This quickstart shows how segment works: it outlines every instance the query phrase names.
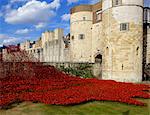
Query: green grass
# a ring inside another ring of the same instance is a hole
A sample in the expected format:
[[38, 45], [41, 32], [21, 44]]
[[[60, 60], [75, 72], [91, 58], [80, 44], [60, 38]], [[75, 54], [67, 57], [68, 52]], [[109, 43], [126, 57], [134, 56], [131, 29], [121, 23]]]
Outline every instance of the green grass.
[[100, 101], [90, 102], [83, 104], [71, 106], [64, 106], [48, 105], [37, 103], [37, 104], [29, 102], [25, 102], [18, 105], [10, 109], [6, 110], [0, 110], [0, 115], [123, 115], [123, 112], [125, 112], [129, 110], [129, 115], [150, 115], [150, 99], [139, 99], [141, 100], [144, 102], [145, 102], [149, 105], [146, 107], [145, 105], [144, 107], [142, 106], [128, 105], [123, 103], [113, 102], [106, 102]]

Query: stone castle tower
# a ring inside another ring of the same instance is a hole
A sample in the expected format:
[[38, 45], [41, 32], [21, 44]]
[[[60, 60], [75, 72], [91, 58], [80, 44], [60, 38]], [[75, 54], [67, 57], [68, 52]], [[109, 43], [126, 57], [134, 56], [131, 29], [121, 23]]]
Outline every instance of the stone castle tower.
[[134, 82], [140, 82], [142, 79], [142, 69], [143, 47], [143, 0], [103, 0], [97, 4], [91, 5], [83, 5], [77, 6], [71, 9], [71, 26], [70, 33], [71, 31], [70, 50], [70, 60], [73, 62], [87, 62], [96, 63], [97, 59], [102, 60], [102, 79], [110, 79], [119, 81]]
[[140, 82], [142, 79], [142, 59], [143, 39], [143, 0], [103, 0], [102, 2], [102, 6], [103, 14], [102, 12], [103, 22], [103, 27], [102, 25], [103, 31], [103, 41], [104, 45], [103, 50], [103, 78], [106, 79], [112, 79], [120, 81], [131, 81]]
[[[92, 30], [91, 32], [92, 26], [92, 17], [93, 19], [92, 10], [92, 5], [80, 5], [82, 6], [77, 6], [72, 9], [71, 12], [70, 27], [71, 39], [71, 43], [70, 47], [71, 51], [71, 61], [76, 62], [87, 62], [91, 61], [92, 43]], [[80, 57], [80, 61], [79, 59]]]

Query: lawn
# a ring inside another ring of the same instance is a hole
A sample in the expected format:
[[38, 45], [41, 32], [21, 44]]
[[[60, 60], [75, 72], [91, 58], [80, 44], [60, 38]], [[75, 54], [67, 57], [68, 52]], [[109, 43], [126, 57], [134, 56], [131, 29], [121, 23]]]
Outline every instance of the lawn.
[[38, 103], [34, 103], [28, 102], [21, 103], [18, 105], [13, 105], [15, 106], [10, 109], [6, 110], [0, 110], [0, 115], [128, 115], [128, 114], [124, 114], [122, 113], [127, 113], [128, 110], [129, 112], [129, 115], [149, 115], [150, 113], [150, 99], [139, 99], [148, 104], [148, 106], [141, 106], [129, 105], [122, 103], [117, 102], [113, 102], [99, 101], [89, 102], [82, 104], [71, 106], [65, 106], [47, 105]]

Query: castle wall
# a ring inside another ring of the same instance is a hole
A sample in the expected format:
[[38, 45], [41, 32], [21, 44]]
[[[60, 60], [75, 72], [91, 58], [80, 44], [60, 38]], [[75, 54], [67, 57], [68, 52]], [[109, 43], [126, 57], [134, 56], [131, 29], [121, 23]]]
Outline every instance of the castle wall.
[[144, 2], [144, 0], [122, 0], [122, 4], [125, 5], [127, 4], [132, 5], [136, 5], [143, 6]]
[[92, 62], [95, 63], [95, 58], [98, 54], [102, 54], [103, 50], [103, 43], [102, 28], [102, 22], [98, 22], [100, 23], [93, 24], [92, 31]]
[[68, 48], [64, 48], [64, 52], [63, 50], [64, 56], [64, 62], [70, 62], [70, 49]]
[[64, 47], [65, 47], [63, 39], [63, 33], [64, 33], [63, 29], [58, 28], [53, 31], [47, 31], [43, 33], [42, 32], [42, 37], [38, 39], [35, 43], [36, 44], [32, 44], [32, 49], [30, 46], [30, 41], [26, 41], [23, 43], [21, 43], [21, 47], [20, 45], [21, 50], [26, 50], [30, 57], [32, 57], [42, 62], [61, 62], [65, 61], [64, 58]]
[[[144, 0], [120, 0], [122, 1], [122, 5], [135, 6], [139, 5], [137, 6], [143, 6], [144, 2]], [[113, 1], [111, 0], [102, 0], [102, 5], [103, 3], [102, 7], [103, 11], [108, 10], [106, 9], [112, 8], [113, 4]], [[131, 9], [125, 9], [129, 11]], [[117, 7], [117, 6], [116, 5], [116, 7]]]
[[42, 34], [42, 47], [44, 47], [45, 43], [48, 41], [50, 41], [54, 39], [54, 32], [52, 31], [47, 31], [43, 33]]
[[30, 41], [29, 40], [25, 41], [25, 42], [20, 44], [20, 48], [21, 50], [25, 50], [30, 48]]
[[53, 40], [55, 41], [50, 41], [46, 43], [48, 44], [47, 49], [49, 51], [45, 52], [49, 55], [47, 55], [47, 59], [46, 62], [58, 62], [59, 60], [59, 45], [58, 40]]
[[46, 34], [42, 39], [45, 39], [42, 41], [44, 41], [43, 45], [44, 55], [43, 53], [44, 61], [47, 62], [59, 62], [64, 61], [64, 55], [63, 51], [64, 47], [63, 49], [64, 46], [63, 43], [64, 45], [63, 40], [63, 29], [55, 29], [53, 33], [53, 35], [51, 31], [49, 35]]
[[[122, 0], [123, 4], [123, 6], [112, 7], [112, 3], [111, 0], [104, 0], [103, 3], [103, 27], [102, 25], [103, 31], [103, 40], [104, 45], [103, 50], [103, 62], [102, 60], [103, 66], [103, 73], [102, 78], [105, 79], [111, 79], [119, 81], [132, 82], [140, 82], [142, 79], [142, 61], [143, 35], [143, 10], [141, 7], [132, 5], [130, 6], [124, 4], [128, 2], [124, 0]], [[123, 23], [128, 23], [129, 25], [129, 30], [125, 31], [120, 31], [120, 24]], [[136, 3], [137, 4], [142, 3], [141, 0], [139, 1], [141, 2], [131, 1]], [[130, 4], [129, 0], [128, 1]]]
[[58, 57], [58, 61], [61, 62], [65, 61], [64, 56], [65, 58], [64, 50], [65, 46], [63, 38], [64, 34], [64, 30], [62, 29], [56, 29], [56, 30], [55, 34], [57, 31], [58, 34], [56, 35], [59, 35], [54, 37], [58, 38], [59, 42], [59, 46]]
[[147, 27], [147, 55], [146, 58], [147, 56], [146, 61], [147, 64], [150, 63], [150, 27]]

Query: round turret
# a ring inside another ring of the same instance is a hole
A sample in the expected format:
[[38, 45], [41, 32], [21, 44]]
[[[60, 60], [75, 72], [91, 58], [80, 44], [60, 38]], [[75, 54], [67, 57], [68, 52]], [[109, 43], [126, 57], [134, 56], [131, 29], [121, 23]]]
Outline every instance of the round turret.
[[104, 51], [103, 58], [103, 79], [113, 79], [119, 81], [140, 82], [142, 79], [142, 59], [143, 39], [143, 0], [102, 0], [102, 9], [103, 15], [102, 13], [103, 25], [103, 36], [104, 44], [103, 53]]
[[91, 28], [92, 30], [92, 20], [93, 16], [92, 9], [92, 5], [79, 5], [81, 6], [77, 6], [71, 9], [71, 15], [70, 26], [71, 24], [70, 31], [71, 35], [70, 40], [70, 47], [71, 61], [76, 62], [86, 62], [91, 60], [91, 46], [92, 48], [91, 44], [92, 34]]

